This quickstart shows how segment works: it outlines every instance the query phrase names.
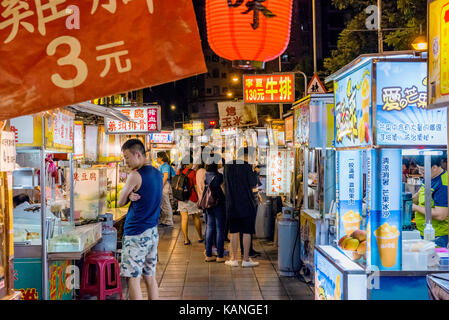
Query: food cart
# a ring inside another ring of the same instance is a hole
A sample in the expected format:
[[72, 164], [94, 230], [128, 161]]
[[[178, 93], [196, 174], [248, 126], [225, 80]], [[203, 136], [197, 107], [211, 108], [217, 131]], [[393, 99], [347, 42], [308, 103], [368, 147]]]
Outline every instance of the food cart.
[[[14, 288], [22, 293], [22, 298], [26, 300], [71, 300], [75, 289], [73, 261], [78, 260], [101, 239], [101, 222], [75, 228], [74, 215], [74, 168], [73, 151], [74, 129], [74, 113], [59, 108], [58, 110], [11, 119], [10, 123], [16, 137], [16, 159], [17, 167], [13, 173], [13, 195], [27, 194], [32, 202], [16, 207], [13, 212], [14, 218], [14, 265], [15, 277]], [[69, 285], [69, 277], [72, 277], [72, 285]], [[35, 276], [41, 273], [41, 277]]]
[[332, 148], [333, 138], [333, 111], [334, 103], [332, 94], [313, 94], [296, 101], [293, 106], [294, 118], [294, 143], [296, 150], [295, 173], [297, 189], [296, 193], [298, 197], [296, 207], [301, 208], [300, 217], [301, 238], [300, 243], [300, 257], [304, 267], [303, 276], [310, 281], [314, 281], [314, 249], [316, 244], [328, 244], [333, 233], [329, 234], [329, 226], [334, 224], [335, 219], [328, 215], [335, 200], [335, 153]]
[[[325, 80], [334, 82], [335, 108], [335, 133], [337, 196], [337, 233], [338, 245], [317, 246], [315, 250], [315, 290], [324, 294], [315, 297], [330, 299], [350, 299], [393, 300], [398, 299], [413, 300], [428, 299], [426, 275], [430, 273], [448, 272], [446, 267], [437, 262], [434, 243], [424, 241], [412, 231], [403, 230], [404, 225], [410, 225], [405, 203], [405, 185], [402, 181], [402, 156], [423, 155], [425, 159], [425, 191], [430, 201], [430, 155], [441, 154], [447, 144], [447, 110], [427, 110], [427, 65], [426, 58], [411, 51], [377, 55], [363, 55]], [[430, 222], [430, 210], [426, 212], [426, 220]]]

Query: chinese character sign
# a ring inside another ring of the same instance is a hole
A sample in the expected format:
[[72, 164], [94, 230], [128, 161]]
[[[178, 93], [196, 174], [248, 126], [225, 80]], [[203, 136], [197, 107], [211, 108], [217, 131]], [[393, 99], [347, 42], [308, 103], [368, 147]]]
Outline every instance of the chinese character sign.
[[377, 149], [369, 151], [369, 161], [368, 180], [371, 182], [367, 184], [367, 205], [369, 209], [367, 232], [367, 239], [368, 243], [367, 260], [370, 265], [375, 265], [381, 270], [401, 270], [401, 266], [402, 258], [401, 254], [402, 250], [401, 244], [402, 218], [401, 206], [402, 198], [402, 162], [401, 164], [402, 155], [400, 149]]
[[74, 188], [75, 210], [80, 212], [80, 218], [87, 220], [95, 219], [99, 214], [103, 214], [106, 212], [107, 202], [107, 168], [103, 167], [104, 168], [76, 168], [76, 169], [73, 175], [74, 184]]
[[11, 172], [15, 170], [16, 157], [15, 140], [15, 133], [13, 132], [2, 131], [0, 134], [0, 172]]
[[173, 143], [173, 133], [171, 132], [161, 132], [159, 133], [152, 133], [151, 136], [151, 140], [150, 138], [151, 143], [160, 144], [158, 143], [165, 144]]
[[220, 127], [224, 128], [231, 127], [239, 127], [257, 125], [258, 123], [257, 110], [257, 106], [254, 104], [246, 104], [243, 102], [218, 102], [218, 108], [220, 120]]
[[337, 221], [338, 225], [338, 239], [342, 238], [345, 235], [349, 235], [356, 230], [361, 230], [363, 226], [362, 221], [363, 198], [362, 191], [362, 174], [361, 159], [362, 155], [360, 150], [353, 150], [349, 151], [337, 151], [337, 169], [338, 181], [337, 185], [338, 193], [337, 201], [338, 209], [338, 217]]
[[243, 75], [244, 102], [247, 103], [267, 104], [276, 103], [293, 103], [295, 100], [295, 94], [294, 73], [288, 74], [278, 74], [256, 75]]
[[429, 96], [429, 107], [446, 107], [449, 100], [449, 0], [433, 0], [428, 2], [429, 4], [428, 10], [429, 32], [428, 42], [429, 52], [428, 58], [429, 68], [429, 81], [427, 85]]
[[228, 135], [233, 135], [237, 134], [237, 128], [235, 127], [230, 127], [226, 128], [221, 128], [220, 130], [220, 134], [225, 136]]
[[55, 147], [60, 146], [72, 148], [74, 141], [74, 114], [66, 111], [67, 110], [58, 110], [58, 112], [54, 115], [53, 120], [53, 143]]
[[66, 272], [67, 268], [71, 265], [70, 259], [65, 261], [58, 261], [52, 262], [49, 266], [49, 294], [50, 300], [70, 300], [72, 296], [72, 290], [67, 286], [66, 281], [68, 279], [68, 275]]
[[268, 168], [267, 173], [267, 196], [273, 196], [286, 195], [290, 192], [291, 182], [291, 178], [293, 170], [291, 158], [294, 157], [294, 153], [290, 151], [284, 150], [278, 150], [277, 147], [269, 150], [268, 154], [267, 165]]
[[143, 133], [156, 132], [160, 131], [161, 127], [161, 117], [160, 106], [153, 106], [149, 107], [138, 107], [118, 108], [114, 108], [120, 111], [132, 121], [121, 121], [117, 120], [105, 119], [106, 126], [106, 130], [107, 134], [128, 133]]
[[6, 119], [90, 100], [94, 98], [108, 96], [145, 87], [153, 86], [206, 72], [206, 68], [193, 6], [191, 0], [177, 0], [174, 7], [170, 1], [92, 0], [79, 1], [71, 0], [2, 0], [0, 4], [0, 95], [0, 119]]
[[427, 109], [427, 62], [378, 62], [376, 75], [377, 79], [377, 91], [376, 95], [377, 107], [377, 145], [447, 145], [447, 108], [442, 109], [432, 110]]
[[371, 84], [372, 66], [370, 64], [353, 72], [334, 82], [335, 102], [336, 102], [335, 111], [335, 133], [336, 147], [366, 146], [372, 143], [370, 136], [371, 130]]
[[79, 159], [84, 157], [84, 129], [83, 122], [79, 121], [75, 121], [74, 126], [74, 157], [75, 159]]

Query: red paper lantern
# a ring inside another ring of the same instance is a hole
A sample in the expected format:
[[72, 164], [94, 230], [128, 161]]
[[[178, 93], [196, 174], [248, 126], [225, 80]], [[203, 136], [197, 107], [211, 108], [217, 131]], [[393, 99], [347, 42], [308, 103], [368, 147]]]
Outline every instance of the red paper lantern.
[[285, 51], [290, 38], [291, 19], [293, 0], [206, 0], [206, 14], [207, 30], [209, 45], [216, 54], [226, 59], [233, 61], [233, 66], [239, 68], [246, 69], [263, 68], [264, 62], [275, 59]]

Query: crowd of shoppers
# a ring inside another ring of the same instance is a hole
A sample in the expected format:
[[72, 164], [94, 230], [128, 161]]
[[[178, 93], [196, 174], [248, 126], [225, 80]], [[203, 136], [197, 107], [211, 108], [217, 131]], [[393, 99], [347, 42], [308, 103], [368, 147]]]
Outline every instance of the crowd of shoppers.
[[[242, 258], [242, 267], [256, 267], [259, 263], [250, 259], [258, 254], [252, 247], [252, 236], [255, 232], [255, 223], [258, 203], [262, 200], [256, 189], [260, 184], [257, 167], [248, 163], [248, 154], [256, 150], [244, 149], [244, 161], [238, 160], [236, 153], [233, 162], [224, 164], [223, 158], [218, 163], [213, 153], [207, 162], [193, 165], [193, 153], [191, 152], [182, 161], [179, 170], [174, 169], [166, 152], [157, 152], [158, 170], [146, 163], [146, 153], [143, 145], [137, 138], [126, 142], [122, 148], [125, 161], [131, 170], [118, 202], [121, 207], [131, 201], [126, 219], [121, 262], [121, 276], [128, 278], [130, 299], [141, 299], [140, 278], [143, 274], [150, 299], [158, 299], [158, 291], [155, 278], [157, 259], [158, 227], [173, 227], [173, 203], [174, 193], [171, 183], [176, 180], [184, 182], [182, 201], [177, 192], [178, 201], [176, 210], [181, 214], [181, 227], [184, 238], [184, 245], [192, 245], [188, 233], [188, 223], [189, 215], [193, 219], [200, 243], [205, 242], [205, 262], [223, 262], [230, 267], [239, 267], [238, 250], [240, 241]], [[230, 233], [230, 260], [226, 259], [225, 241]], [[204, 215], [206, 224], [205, 234], [203, 237], [201, 215]]]

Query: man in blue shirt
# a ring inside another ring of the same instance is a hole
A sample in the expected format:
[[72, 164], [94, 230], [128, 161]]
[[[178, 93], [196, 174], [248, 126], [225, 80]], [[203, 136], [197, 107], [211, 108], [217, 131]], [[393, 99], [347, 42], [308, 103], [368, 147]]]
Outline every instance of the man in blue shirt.
[[122, 147], [125, 163], [131, 169], [124, 187], [118, 199], [118, 206], [122, 207], [131, 200], [131, 202], [125, 222], [121, 262], [121, 276], [128, 278], [129, 300], [143, 300], [140, 285], [142, 273], [146, 284], [149, 300], [159, 299], [156, 277], [157, 249], [159, 237], [157, 228], [162, 196], [162, 175], [157, 169], [150, 165], [146, 165], [145, 148], [141, 141], [137, 139], [130, 139]]

